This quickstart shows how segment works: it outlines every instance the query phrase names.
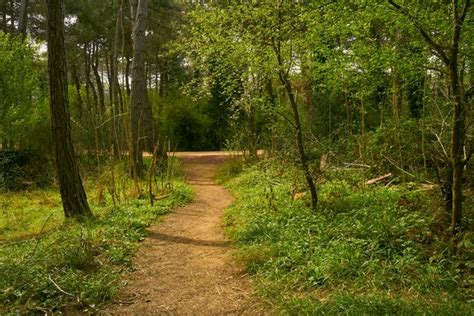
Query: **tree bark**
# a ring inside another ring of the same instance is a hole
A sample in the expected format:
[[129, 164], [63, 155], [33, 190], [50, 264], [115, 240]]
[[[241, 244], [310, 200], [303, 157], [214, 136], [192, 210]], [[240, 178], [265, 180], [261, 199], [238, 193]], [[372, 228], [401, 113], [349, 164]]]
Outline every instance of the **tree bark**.
[[80, 81], [77, 69], [77, 65], [73, 64], [71, 66], [71, 76], [74, 83], [74, 85], [76, 93], [75, 97], [76, 101], [76, 108], [78, 112], [78, 115], [81, 116], [83, 106], [83, 102], [81, 94], [80, 89], [81, 88]]
[[[463, 98], [459, 79], [458, 62], [458, 53], [459, 37], [456, 36], [456, 32], [454, 32], [450, 51], [450, 56], [449, 71], [452, 97], [453, 113], [452, 121], [453, 120], [451, 145], [451, 154], [453, 175], [452, 188], [452, 227], [455, 232], [461, 222], [462, 216], [462, 201], [463, 197], [462, 186], [463, 173], [464, 169], [463, 160], [463, 155], [465, 132], [465, 115]], [[456, 30], [457, 21], [454, 21]], [[455, 1], [453, 1], [453, 6], [456, 6]]]
[[[96, 114], [98, 113], [98, 100], [96, 91], [91, 79], [90, 72], [91, 64], [89, 50], [89, 45], [85, 43], [84, 48], [84, 58], [85, 62], [84, 66], [85, 66], [84, 72], [85, 70], [86, 88], [86, 94], [87, 100], [88, 110], [91, 111]], [[90, 92], [92, 92], [93, 99], [93, 103], [91, 107], [90, 100]]]
[[18, 28], [18, 32], [22, 37], [23, 39], [26, 38], [27, 32], [28, 11], [28, 0], [21, 0], [20, 7], [19, 17]]
[[463, 153], [465, 142], [466, 131], [465, 126], [466, 116], [463, 91], [462, 90], [462, 82], [460, 79], [458, 58], [459, 54], [459, 46], [461, 38], [461, 33], [464, 22], [471, 5], [471, 1], [467, 0], [464, 4], [462, 12], [459, 12], [458, 4], [458, 0], [452, 0], [453, 22], [453, 27], [451, 43], [449, 51], [449, 61], [448, 65], [452, 98], [453, 115], [451, 147], [452, 171], [453, 169], [452, 194], [453, 198], [452, 211], [452, 219], [451, 224], [454, 234], [461, 227], [462, 213], [463, 189], [462, 183], [465, 163]]
[[118, 116], [122, 113], [120, 103], [121, 98], [120, 93], [120, 87], [118, 77], [118, 61], [119, 51], [120, 33], [122, 24], [121, 24], [123, 13], [124, 0], [121, 0], [117, 11], [115, 35], [114, 38], [114, 49], [112, 58], [111, 63], [111, 92], [113, 107], [113, 122], [114, 150], [114, 154], [117, 158], [120, 154], [122, 145], [121, 137], [122, 133], [122, 127], [121, 120]]
[[135, 177], [141, 177], [143, 163], [142, 152], [144, 148], [152, 152], [155, 142], [153, 133], [152, 114], [150, 105], [148, 101], [147, 84], [147, 80], [145, 70], [144, 51], [146, 26], [148, 6], [148, 0], [130, 0], [133, 25], [132, 26], [133, 55], [132, 68], [132, 83], [130, 99], [131, 145], [130, 153], [131, 163], [131, 175]]
[[313, 210], [317, 208], [318, 197], [316, 187], [308, 165], [302, 134], [302, 129], [297, 105], [293, 90], [290, 82], [288, 78], [283, 74], [283, 70], [280, 70], [280, 82], [284, 85], [288, 95], [290, 103], [293, 113], [296, 132], [296, 136], [298, 152], [300, 157], [300, 160], [307, 184], [310, 191], [311, 197], [311, 206]]
[[63, 1], [55, 0], [47, 0], [48, 59], [48, 63], [50, 90], [50, 98], [51, 120], [53, 141], [55, 150], [56, 166], [63, 207], [66, 218], [73, 218], [81, 220], [92, 215], [82, 183], [80, 175], [75, 159], [74, 150], [71, 135], [70, 116], [68, 106], [68, 92], [66, 62], [64, 42], [64, 5]]
[[128, 96], [130, 96], [131, 92], [130, 81], [130, 73], [131, 61], [129, 57], [126, 57], [125, 74], [125, 84], [127, 95]]
[[274, 156], [276, 148], [276, 137], [275, 133], [276, 125], [276, 117], [275, 113], [276, 105], [275, 94], [273, 90], [273, 84], [271, 79], [267, 79], [265, 83], [265, 93], [266, 91], [268, 101], [271, 108], [271, 112], [269, 116], [269, 120], [271, 128], [271, 156]]
[[160, 67], [159, 71], [160, 75], [158, 92], [160, 98], [158, 104], [158, 115], [157, 119], [156, 126], [157, 135], [156, 136], [158, 140], [158, 147], [159, 147], [157, 152], [158, 156], [158, 166], [160, 169], [164, 168], [167, 158], [167, 149], [165, 144], [166, 142], [162, 132], [163, 120], [164, 98], [166, 94], [166, 85], [167, 77], [166, 64], [165, 60]]
[[99, 65], [100, 61], [99, 56], [99, 50], [98, 45], [96, 42], [92, 47], [92, 63], [91, 63], [94, 76], [96, 83], [98, 95], [99, 105], [99, 113], [100, 117], [103, 117], [105, 113], [105, 95], [104, 88], [101, 77], [99, 73]]

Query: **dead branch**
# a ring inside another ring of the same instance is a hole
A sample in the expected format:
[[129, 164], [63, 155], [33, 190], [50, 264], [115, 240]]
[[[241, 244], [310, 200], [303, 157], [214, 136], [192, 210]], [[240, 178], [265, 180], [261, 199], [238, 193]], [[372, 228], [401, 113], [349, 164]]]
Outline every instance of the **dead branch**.
[[72, 293], [67, 292], [60, 287], [59, 286], [51, 277], [49, 274], [48, 278], [57, 289], [64, 294], [66, 294], [66, 295], [74, 297], [76, 295], [70, 294]]
[[375, 184], [391, 177], [392, 177], [392, 173], [388, 173], [379, 177], [371, 179], [366, 182], [367, 185], [370, 185]]

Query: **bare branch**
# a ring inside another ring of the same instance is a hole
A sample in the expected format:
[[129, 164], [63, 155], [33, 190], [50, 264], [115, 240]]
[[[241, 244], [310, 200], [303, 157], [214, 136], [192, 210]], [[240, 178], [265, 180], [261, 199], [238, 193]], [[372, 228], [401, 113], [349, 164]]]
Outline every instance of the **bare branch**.
[[287, 121], [292, 127], [296, 129], [296, 124], [290, 119], [285, 115], [282, 113], [278, 111], [275, 111], [275, 113], [279, 115]]
[[52, 279], [50, 275], [49, 274], [48, 278], [57, 289], [64, 294], [65, 294], [69, 296], [73, 296], [74, 298], [74, 294], [69, 293], [64, 290]]

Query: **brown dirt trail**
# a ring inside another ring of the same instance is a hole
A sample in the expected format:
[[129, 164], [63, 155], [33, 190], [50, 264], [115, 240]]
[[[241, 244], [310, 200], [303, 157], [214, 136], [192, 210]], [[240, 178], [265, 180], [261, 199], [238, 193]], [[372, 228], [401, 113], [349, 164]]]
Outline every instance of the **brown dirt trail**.
[[177, 155], [183, 162], [186, 180], [196, 192], [196, 196], [192, 203], [178, 209], [174, 213], [167, 216], [163, 221], [150, 227], [150, 233], [140, 248], [134, 260], [136, 271], [128, 275], [125, 286], [120, 289], [119, 299], [102, 313], [106, 315], [250, 315], [259, 315], [266, 314], [259, 304], [252, 298], [252, 288], [249, 280], [232, 262], [229, 251], [229, 242], [225, 237], [222, 225], [224, 211], [233, 201], [232, 195], [222, 187], [213, 183], [212, 178], [216, 168], [226, 157], [220, 153], [182, 153]]

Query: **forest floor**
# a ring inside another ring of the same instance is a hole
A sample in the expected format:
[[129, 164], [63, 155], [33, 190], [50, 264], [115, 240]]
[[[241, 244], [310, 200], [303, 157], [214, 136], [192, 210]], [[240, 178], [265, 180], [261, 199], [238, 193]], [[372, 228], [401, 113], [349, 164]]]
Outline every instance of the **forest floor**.
[[215, 184], [212, 179], [218, 165], [228, 158], [221, 153], [210, 152], [208, 153], [181, 153], [177, 155], [183, 163], [186, 180], [196, 192], [195, 200], [187, 205], [178, 209], [163, 220], [149, 228], [149, 234], [136, 254], [134, 260], [135, 271], [126, 275], [114, 304], [107, 307], [102, 314], [177, 314], [182, 315], [265, 314], [264, 310], [252, 296], [253, 289], [248, 276], [232, 263], [230, 243], [224, 234], [223, 221], [224, 211], [233, 201], [232, 195], [221, 186]]

